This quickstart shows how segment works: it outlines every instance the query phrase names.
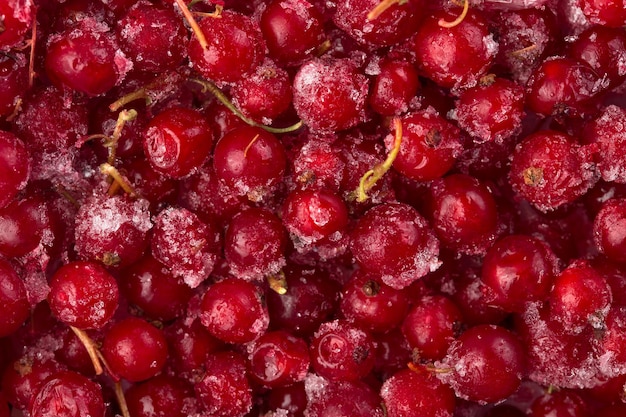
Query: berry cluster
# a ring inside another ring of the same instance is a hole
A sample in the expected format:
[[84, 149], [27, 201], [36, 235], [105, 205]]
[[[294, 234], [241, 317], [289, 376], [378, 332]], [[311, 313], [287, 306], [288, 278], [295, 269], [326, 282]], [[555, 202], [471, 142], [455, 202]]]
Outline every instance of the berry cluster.
[[626, 0], [4, 0], [0, 2], [0, 417], [372, 417], [625, 416], [626, 404]]

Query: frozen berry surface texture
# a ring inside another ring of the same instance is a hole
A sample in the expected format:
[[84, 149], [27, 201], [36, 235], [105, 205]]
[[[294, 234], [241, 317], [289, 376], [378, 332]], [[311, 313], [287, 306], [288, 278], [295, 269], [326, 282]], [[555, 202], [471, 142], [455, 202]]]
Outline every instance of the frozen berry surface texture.
[[626, 5], [623, 0], [0, 0], [0, 417], [579, 417], [626, 416]]

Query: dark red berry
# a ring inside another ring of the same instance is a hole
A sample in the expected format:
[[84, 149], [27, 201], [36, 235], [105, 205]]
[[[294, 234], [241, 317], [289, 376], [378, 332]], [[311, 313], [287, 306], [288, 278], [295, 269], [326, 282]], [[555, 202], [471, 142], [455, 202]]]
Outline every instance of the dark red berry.
[[[393, 163], [393, 167], [408, 178], [420, 181], [428, 181], [441, 177], [452, 168], [462, 149], [461, 134], [458, 128], [447, 121], [430, 108], [427, 110], [408, 114], [401, 118], [402, 128], [402, 140], [399, 153]], [[391, 134], [385, 139], [386, 149], [391, 150], [393, 146], [394, 138]]]
[[[561, 325], [566, 333], [578, 334], [582, 332], [589, 323], [594, 328], [599, 329], [603, 327], [604, 320], [609, 310], [612, 300], [611, 290], [604, 276], [597, 271], [585, 261], [574, 261], [556, 277], [549, 299], [551, 319]], [[594, 294], [593, 298], [586, 296], [590, 293]]]
[[174, 276], [180, 279], [190, 287], [195, 288], [210, 275], [216, 262], [221, 249], [219, 232], [213, 225], [202, 222], [194, 213], [182, 208], [168, 208], [161, 211], [156, 217], [152, 234], [151, 247], [153, 256], [167, 266]]
[[584, 105], [604, 88], [595, 71], [589, 67], [569, 58], [553, 57], [544, 61], [532, 74], [527, 85], [526, 103], [529, 109], [545, 116], [556, 115], [577, 115], [585, 112]]
[[417, 69], [410, 63], [398, 59], [383, 61], [380, 65], [379, 72], [375, 77], [369, 94], [368, 101], [373, 110], [384, 116], [389, 116], [398, 115], [407, 111], [415, 98], [421, 85], [418, 76]]
[[102, 94], [108, 91], [118, 84], [132, 65], [120, 52], [114, 36], [104, 27], [93, 20], [85, 19], [79, 23], [79, 27], [69, 29], [51, 36], [46, 54], [45, 65], [46, 73], [57, 86], [64, 86], [76, 91], [93, 96]]
[[357, 262], [364, 270], [379, 276], [383, 282], [393, 288], [401, 289], [439, 267], [440, 263], [438, 259], [439, 243], [430, 229], [426, 220], [412, 207], [404, 204], [392, 203], [377, 205], [364, 214], [358, 221], [351, 235], [350, 248]]
[[258, 280], [268, 275], [278, 273], [285, 264], [285, 251], [288, 239], [281, 221], [266, 209], [250, 208], [241, 212], [234, 216], [229, 224], [224, 240], [224, 256], [232, 272], [236, 277], [248, 280]]
[[522, 312], [527, 302], [546, 301], [555, 277], [558, 273], [558, 260], [548, 245], [544, 242], [531, 236], [521, 235], [510, 235], [496, 242], [488, 251], [483, 261], [481, 280], [485, 285], [490, 303], [510, 312]]
[[191, 288], [183, 282], [181, 278], [177, 277], [164, 265], [149, 254], [122, 271], [120, 280], [122, 292], [129, 302], [139, 308], [148, 318], [156, 320], [167, 321], [180, 317], [185, 313], [187, 305], [193, 294]]
[[261, 64], [264, 55], [265, 45], [256, 22], [248, 16], [228, 10], [221, 13], [220, 18], [205, 18], [197, 22], [208, 43], [207, 47], [203, 47], [197, 37], [193, 36], [188, 47], [188, 55], [193, 67], [205, 77], [211, 80], [219, 82], [235, 82], [253, 74], [257, 66]]
[[197, 171], [207, 158], [212, 149], [213, 141], [213, 133], [209, 124], [198, 111], [180, 107], [173, 107], [158, 114], [150, 121], [146, 130], [143, 143], [146, 156], [155, 170], [171, 178], [180, 178]]
[[263, 64], [259, 65], [251, 76], [245, 78], [236, 83], [231, 89], [232, 101], [243, 114], [258, 122], [266, 124], [271, 124], [272, 119], [280, 115], [288, 109], [292, 101], [291, 83], [287, 72], [268, 59]]
[[331, 318], [338, 308], [340, 288], [338, 283], [330, 279], [327, 273], [311, 268], [307, 268], [290, 264], [283, 269], [287, 289], [285, 294], [280, 295], [274, 291], [267, 291], [267, 301], [270, 318], [270, 322], [274, 328], [287, 330], [299, 336], [309, 336], [324, 322]]
[[120, 41], [120, 47], [133, 63], [133, 70], [141, 71], [162, 72], [174, 69], [182, 62], [185, 56], [185, 46], [188, 36], [182, 20], [175, 12], [173, 8], [162, 8], [145, 1], [140, 1], [133, 5], [118, 23], [116, 28], [116, 32]]
[[0, 50], [7, 50], [16, 46], [25, 40], [26, 34], [35, 18], [35, 5], [31, 2], [24, 2], [17, 0], [10, 0], [3, 2], [0, 6], [0, 14], [2, 17], [2, 30], [0, 33]]
[[266, 42], [270, 57], [279, 63], [291, 66], [297, 65], [306, 59], [314, 56], [324, 41], [325, 37], [322, 21], [322, 17], [317, 9], [309, 2], [305, 0], [274, 0], [267, 5], [261, 15], [259, 23], [261, 31]]
[[367, 98], [368, 86], [368, 80], [360, 71], [353, 62], [347, 59], [326, 59], [311, 59], [300, 67], [293, 80], [293, 104], [298, 115], [307, 126], [314, 131], [332, 131], [343, 130], [355, 126], [365, 118], [364, 110]]
[[406, 292], [392, 288], [382, 282], [376, 274], [369, 274], [360, 269], [354, 272], [349, 282], [345, 284], [342, 292], [341, 311], [345, 318], [373, 333], [383, 333], [391, 330], [400, 324], [408, 311], [409, 298]]
[[103, 327], [112, 317], [118, 306], [119, 289], [115, 278], [101, 265], [91, 262], [76, 261], [68, 264], [56, 271], [50, 283], [51, 288], [48, 300], [52, 312], [58, 319], [69, 325], [82, 329], [95, 329]]
[[494, 59], [498, 49], [498, 45], [489, 30], [487, 23], [479, 13], [470, 9], [462, 22], [453, 27], [442, 27], [439, 23], [441, 19], [445, 21], [454, 21], [459, 13], [455, 10], [449, 11], [441, 10], [427, 17], [419, 27], [418, 31], [409, 41], [410, 48], [415, 55], [416, 64], [423, 74], [441, 86], [450, 88], [476, 83], [481, 76], [486, 72]]
[[366, 0], [358, 1], [342, 0], [337, 2], [335, 14], [333, 16], [333, 21], [337, 26], [359, 42], [377, 47], [388, 46], [398, 43], [415, 33], [417, 27], [425, 12], [425, 2], [418, 0], [412, 0], [402, 4], [393, 3], [383, 12], [372, 20], [368, 15], [381, 2], [377, 0]]
[[124, 394], [130, 415], [134, 417], [184, 417], [187, 415], [185, 411], [185, 404], [192, 395], [192, 390], [185, 381], [178, 378], [163, 375], [159, 375], [139, 384], [130, 387]]
[[384, 402], [388, 417], [451, 417], [455, 408], [455, 400], [454, 393], [449, 386], [441, 382], [425, 368], [418, 367], [416, 370], [408, 369], [401, 370], [385, 381], [381, 389], [380, 394]]
[[534, 133], [527, 137], [518, 144], [513, 155], [509, 177], [511, 184], [516, 191], [541, 211], [549, 211], [571, 202], [582, 195], [594, 185], [598, 178], [597, 170], [588, 157], [584, 153], [573, 137], [556, 131], [547, 130]]
[[600, 251], [611, 260], [622, 263], [626, 261], [626, 199], [608, 199], [602, 206], [595, 218], [593, 228], [595, 244]]
[[238, 195], [246, 195], [252, 201], [258, 201], [272, 194], [282, 180], [286, 165], [286, 157], [284, 147], [275, 135], [259, 127], [251, 126], [243, 126], [231, 130], [220, 139], [216, 145], [213, 157], [213, 165], [217, 178], [225, 184]]
[[252, 409], [252, 392], [246, 374], [246, 367], [245, 360], [241, 355], [234, 352], [226, 351], [210, 355], [206, 362], [206, 374], [194, 385], [195, 393], [208, 417], [219, 417], [227, 415], [233, 417], [242, 417]]
[[0, 336], [5, 337], [15, 332], [26, 320], [30, 314], [30, 303], [28, 302], [26, 289], [23, 282], [11, 264], [4, 260], [0, 260], [0, 310], [4, 311], [0, 319]]
[[212, 285], [204, 295], [202, 299], [200, 318], [202, 323], [212, 335], [221, 340], [230, 343], [246, 343], [258, 339], [267, 329], [269, 322], [269, 318], [262, 291], [255, 284], [239, 279], [229, 278]]
[[30, 172], [30, 160], [29, 153], [24, 144], [21, 140], [10, 132], [0, 131], [0, 207], [5, 207], [17, 194], [20, 190], [24, 189], [28, 180]]
[[463, 317], [456, 304], [447, 297], [441, 295], [423, 296], [411, 307], [402, 324], [402, 332], [411, 347], [420, 360], [440, 360], [445, 356], [449, 347], [459, 332]]
[[499, 232], [499, 223], [498, 212], [495, 199], [490, 189], [478, 180], [470, 176], [461, 174], [454, 174], [432, 182], [430, 189], [431, 198], [428, 216], [432, 219], [432, 226], [443, 245], [455, 251], [467, 254], [476, 254], [485, 253], [486, 249], [492, 244]]
[[63, 371], [52, 375], [41, 385], [36, 395], [29, 406], [30, 415], [34, 417], [52, 417], [103, 416], [105, 412], [105, 406], [102, 393], [102, 388], [96, 383], [78, 373], [70, 371]]
[[310, 360], [308, 347], [305, 341], [284, 331], [267, 332], [254, 342], [249, 358], [249, 372], [252, 379], [265, 386], [274, 388], [274, 387], [290, 385], [296, 382], [304, 380], [308, 372]]
[[84, 260], [97, 260], [108, 266], [127, 266], [133, 263], [141, 257], [149, 244], [147, 233], [152, 227], [149, 209], [147, 201], [142, 199], [132, 200], [126, 196], [94, 195], [81, 205], [76, 216], [75, 242], [75, 248], [80, 258]]
[[526, 374], [525, 363], [525, 351], [522, 344], [514, 333], [500, 326], [486, 325], [480, 325], [471, 328], [465, 332], [451, 345], [444, 361], [445, 366], [450, 366], [449, 373], [438, 374], [443, 380], [450, 383], [457, 395], [474, 401], [485, 402], [496, 402], [504, 399], [516, 391]]
[[460, 95], [455, 108], [455, 116], [460, 126], [478, 142], [491, 141], [501, 141], [515, 134], [521, 129], [524, 112], [524, 89], [516, 83], [503, 78], [498, 78], [493, 80], [486, 80], [473, 87], [463, 91]]
[[134, 382], [146, 380], [158, 374], [164, 366], [168, 355], [168, 348], [163, 332], [143, 319], [131, 316], [116, 323], [108, 329], [105, 335], [101, 350], [103, 355], [111, 369], [115, 374], [129, 381]]
[[345, 321], [338, 320], [330, 322], [323, 323], [314, 335], [310, 346], [311, 364], [316, 373], [323, 377], [335, 380], [346, 380], [353, 381], [365, 377], [373, 368], [375, 360], [375, 347], [373, 338], [370, 334], [358, 327]]

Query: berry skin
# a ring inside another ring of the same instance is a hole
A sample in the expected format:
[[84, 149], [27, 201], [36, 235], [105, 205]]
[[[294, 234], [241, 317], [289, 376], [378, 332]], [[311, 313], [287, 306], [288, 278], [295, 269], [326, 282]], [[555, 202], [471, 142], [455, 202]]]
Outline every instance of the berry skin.
[[375, 19], [368, 19], [368, 13], [379, 4], [380, 0], [365, 0], [361, 1], [339, 0], [337, 4], [333, 20], [336, 25], [356, 40], [361, 43], [377, 47], [389, 46], [398, 43], [412, 35], [423, 17], [425, 1], [412, 0], [401, 4], [392, 4]]
[[302, 380], [306, 377], [310, 362], [308, 347], [305, 341], [284, 331], [265, 332], [253, 345], [249, 358], [249, 374], [252, 379], [267, 387], [275, 387], [286, 386]]
[[448, 297], [437, 295], [421, 297], [412, 307], [404, 319], [401, 328], [404, 335], [410, 346], [422, 360], [438, 360], [443, 359], [450, 345], [453, 341], [460, 327], [463, 317], [457, 306]]
[[290, 66], [294, 66], [311, 57], [322, 44], [325, 37], [322, 22], [322, 17], [316, 8], [309, 2], [305, 0], [274, 0], [267, 5], [260, 18], [260, 28], [267, 45], [270, 56], [279, 63]]
[[409, 302], [409, 297], [405, 291], [395, 289], [383, 283], [377, 275], [367, 273], [358, 268], [352, 275], [349, 282], [344, 285], [340, 307], [343, 315], [349, 320], [373, 333], [384, 333], [398, 326], [404, 318], [408, 310]]
[[418, 76], [417, 69], [410, 63], [398, 59], [385, 61], [380, 64], [380, 73], [376, 75], [368, 98], [368, 102], [372, 109], [381, 115], [386, 116], [398, 115], [407, 111], [411, 102], [417, 94], [421, 86]]
[[[440, 116], [430, 108], [429, 109], [405, 115], [401, 119], [403, 134], [400, 151], [393, 164], [394, 169], [410, 179], [421, 181], [427, 181], [440, 178], [452, 168], [462, 149], [460, 130]], [[390, 134], [384, 141], [389, 152], [393, 146], [394, 139]]]
[[285, 264], [285, 250], [288, 240], [283, 224], [274, 214], [265, 209], [251, 208], [238, 213], [232, 218], [225, 235], [224, 242], [224, 255], [233, 275], [246, 280], [258, 280], [268, 275], [278, 273]]
[[434, 230], [442, 244], [452, 250], [467, 254], [483, 254], [494, 241], [500, 230], [497, 206], [491, 190], [478, 180], [470, 176], [462, 174], [453, 174], [435, 181], [430, 185], [430, 205], [428, 213]]
[[520, 130], [524, 112], [524, 93], [523, 88], [514, 82], [501, 78], [481, 82], [476, 86], [463, 91], [460, 96], [455, 109], [455, 115], [460, 126], [478, 142], [493, 141], [501, 141], [512, 136]]
[[291, 235], [297, 250], [305, 252], [310, 249], [318, 250], [321, 257], [326, 258], [321, 246], [326, 245], [334, 246], [346, 236], [345, 232], [349, 222], [348, 210], [343, 200], [335, 194], [324, 190], [304, 190], [292, 192], [288, 195], [284, 204], [282, 220], [286, 228]]
[[488, 251], [483, 262], [481, 278], [486, 287], [491, 304], [499, 307], [507, 311], [523, 312], [527, 302], [546, 300], [554, 279], [558, 273], [558, 263], [556, 257], [548, 245], [542, 241], [533, 237], [525, 235], [510, 235], [496, 242]]
[[51, 289], [48, 298], [51, 310], [58, 319], [67, 324], [82, 329], [95, 329], [102, 328], [113, 316], [118, 306], [119, 290], [115, 278], [102, 266], [94, 262], [76, 261], [59, 268], [53, 276], [50, 285]]
[[144, 1], [139, 1], [128, 10], [117, 26], [117, 34], [120, 41], [120, 46], [125, 53], [133, 62], [133, 70], [138, 71], [162, 72], [174, 69], [185, 59], [185, 46], [188, 35], [182, 21], [171, 8], [167, 9], [156, 6]]
[[96, 194], [85, 201], [78, 210], [75, 221], [75, 249], [81, 259], [86, 260], [97, 260], [108, 266], [124, 267], [132, 264], [141, 258], [149, 243], [147, 234], [152, 226], [149, 209], [147, 201], [142, 199], [132, 200], [126, 196], [102, 196]]
[[354, 381], [365, 377], [373, 368], [375, 360], [375, 347], [373, 338], [370, 334], [356, 326], [342, 320], [323, 323], [313, 337], [310, 347], [310, 351], [312, 367], [318, 375], [334, 380], [349, 381]]

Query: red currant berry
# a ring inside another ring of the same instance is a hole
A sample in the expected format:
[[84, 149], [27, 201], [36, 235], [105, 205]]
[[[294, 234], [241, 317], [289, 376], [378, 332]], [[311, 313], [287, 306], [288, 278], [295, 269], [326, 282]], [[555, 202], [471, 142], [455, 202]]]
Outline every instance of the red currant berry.
[[105, 406], [102, 393], [102, 388], [96, 383], [78, 373], [70, 371], [57, 372], [51, 376], [42, 384], [30, 405], [29, 409], [31, 417], [76, 417], [77, 415], [84, 416], [103, 416], [105, 413]]
[[48, 298], [51, 310], [58, 319], [69, 325], [82, 329], [95, 329], [103, 327], [112, 317], [118, 306], [119, 291], [117, 283], [114, 277], [108, 273], [106, 269], [97, 263], [77, 261], [68, 264], [57, 270], [50, 282], [51, 289]]
[[171, 178], [180, 178], [197, 171], [207, 158], [212, 149], [213, 143], [213, 133], [209, 124], [200, 113], [194, 110], [180, 107], [174, 107], [163, 111], [154, 117], [149, 123], [145, 133], [143, 145], [146, 156], [155, 170]]
[[439, 243], [430, 229], [425, 219], [413, 208], [404, 204], [382, 204], [369, 210], [358, 221], [351, 235], [350, 248], [358, 263], [364, 270], [379, 275], [384, 283], [393, 288], [401, 289], [439, 267], [440, 263], [438, 259]]
[[134, 382], [146, 380], [158, 374], [164, 366], [168, 356], [167, 343], [162, 331], [143, 319], [131, 316], [116, 323], [108, 329], [105, 335], [101, 351], [112, 371], [119, 376], [129, 381]]
[[246, 343], [258, 339], [267, 329], [269, 322], [269, 318], [262, 290], [254, 284], [240, 279], [229, 278], [211, 285], [202, 298], [200, 317], [202, 323], [212, 335], [221, 340], [230, 343]]
[[286, 156], [283, 144], [271, 133], [259, 127], [251, 126], [244, 126], [231, 130], [220, 139], [216, 145], [213, 157], [213, 165], [217, 177], [238, 195], [247, 195], [251, 201], [259, 201], [271, 194], [282, 181], [286, 165]]
[[227, 351], [210, 355], [206, 362], [206, 372], [203, 378], [194, 384], [194, 390], [208, 417], [219, 417], [227, 415], [231, 417], [244, 417], [252, 407], [252, 392], [247, 378], [245, 359], [238, 353]]
[[204, 18], [198, 24], [208, 44], [204, 47], [196, 36], [192, 37], [188, 47], [188, 55], [193, 67], [205, 77], [216, 82], [236, 82], [241, 80], [245, 77], [250, 76], [261, 63], [264, 56], [265, 44], [258, 26], [251, 17], [232, 11], [223, 11], [219, 18]]
[[385, 381], [381, 389], [380, 394], [383, 400], [389, 417], [452, 417], [455, 407], [455, 400], [454, 393], [450, 387], [442, 383], [426, 369], [418, 368], [414, 370], [410, 369], [401, 370]]
[[306, 377], [310, 363], [308, 346], [304, 340], [296, 337], [284, 331], [272, 331], [264, 334], [254, 343], [249, 358], [249, 372], [252, 379], [267, 387], [273, 387], [289, 385], [302, 380]]
[[487, 23], [479, 13], [470, 9], [463, 21], [453, 27], [444, 27], [439, 24], [440, 20], [453, 21], [457, 18], [455, 11], [439, 11], [425, 19], [414, 36], [409, 40], [410, 48], [415, 53], [416, 64], [425, 76], [436, 82], [440, 86], [448, 88], [476, 83], [481, 76], [486, 72], [494, 59], [498, 49], [498, 45], [489, 31]]
[[15, 332], [26, 320], [30, 314], [30, 303], [28, 302], [26, 289], [22, 280], [18, 275], [12, 265], [6, 261], [0, 259], [0, 309], [4, 312], [0, 318], [0, 337], [5, 337]]
[[490, 325], [480, 325], [471, 328], [462, 334], [449, 348], [444, 364], [451, 367], [450, 373], [438, 374], [443, 380], [449, 382], [458, 396], [480, 402], [495, 402], [505, 399], [516, 391], [526, 374], [525, 363], [525, 351], [521, 343], [514, 333], [502, 327]]
[[17, 137], [11, 133], [0, 130], [0, 208], [4, 207], [12, 200], [13, 200], [19, 191], [25, 188], [30, 174], [30, 160], [29, 153], [24, 143]]
[[298, 115], [309, 128], [315, 131], [334, 131], [347, 129], [356, 125], [365, 118], [364, 110], [367, 98], [368, 86], [368, 80], [360, 71], [353, 62], [347, 59], [328, 59], [312, 59], [301, 66], [294, 78], [293, 85], [293, 104]]
[[373, 368], [375, 360], [375, 348], [374, 341], [371, 335], [360, 328], [345, 321], [338, 320], [330, 322], [323, 323], [313, 337], [310, 347], [311, 362], [314, 369], [318, 375], [335, 380], [346, 380], [353, 381], [365, 377]]

